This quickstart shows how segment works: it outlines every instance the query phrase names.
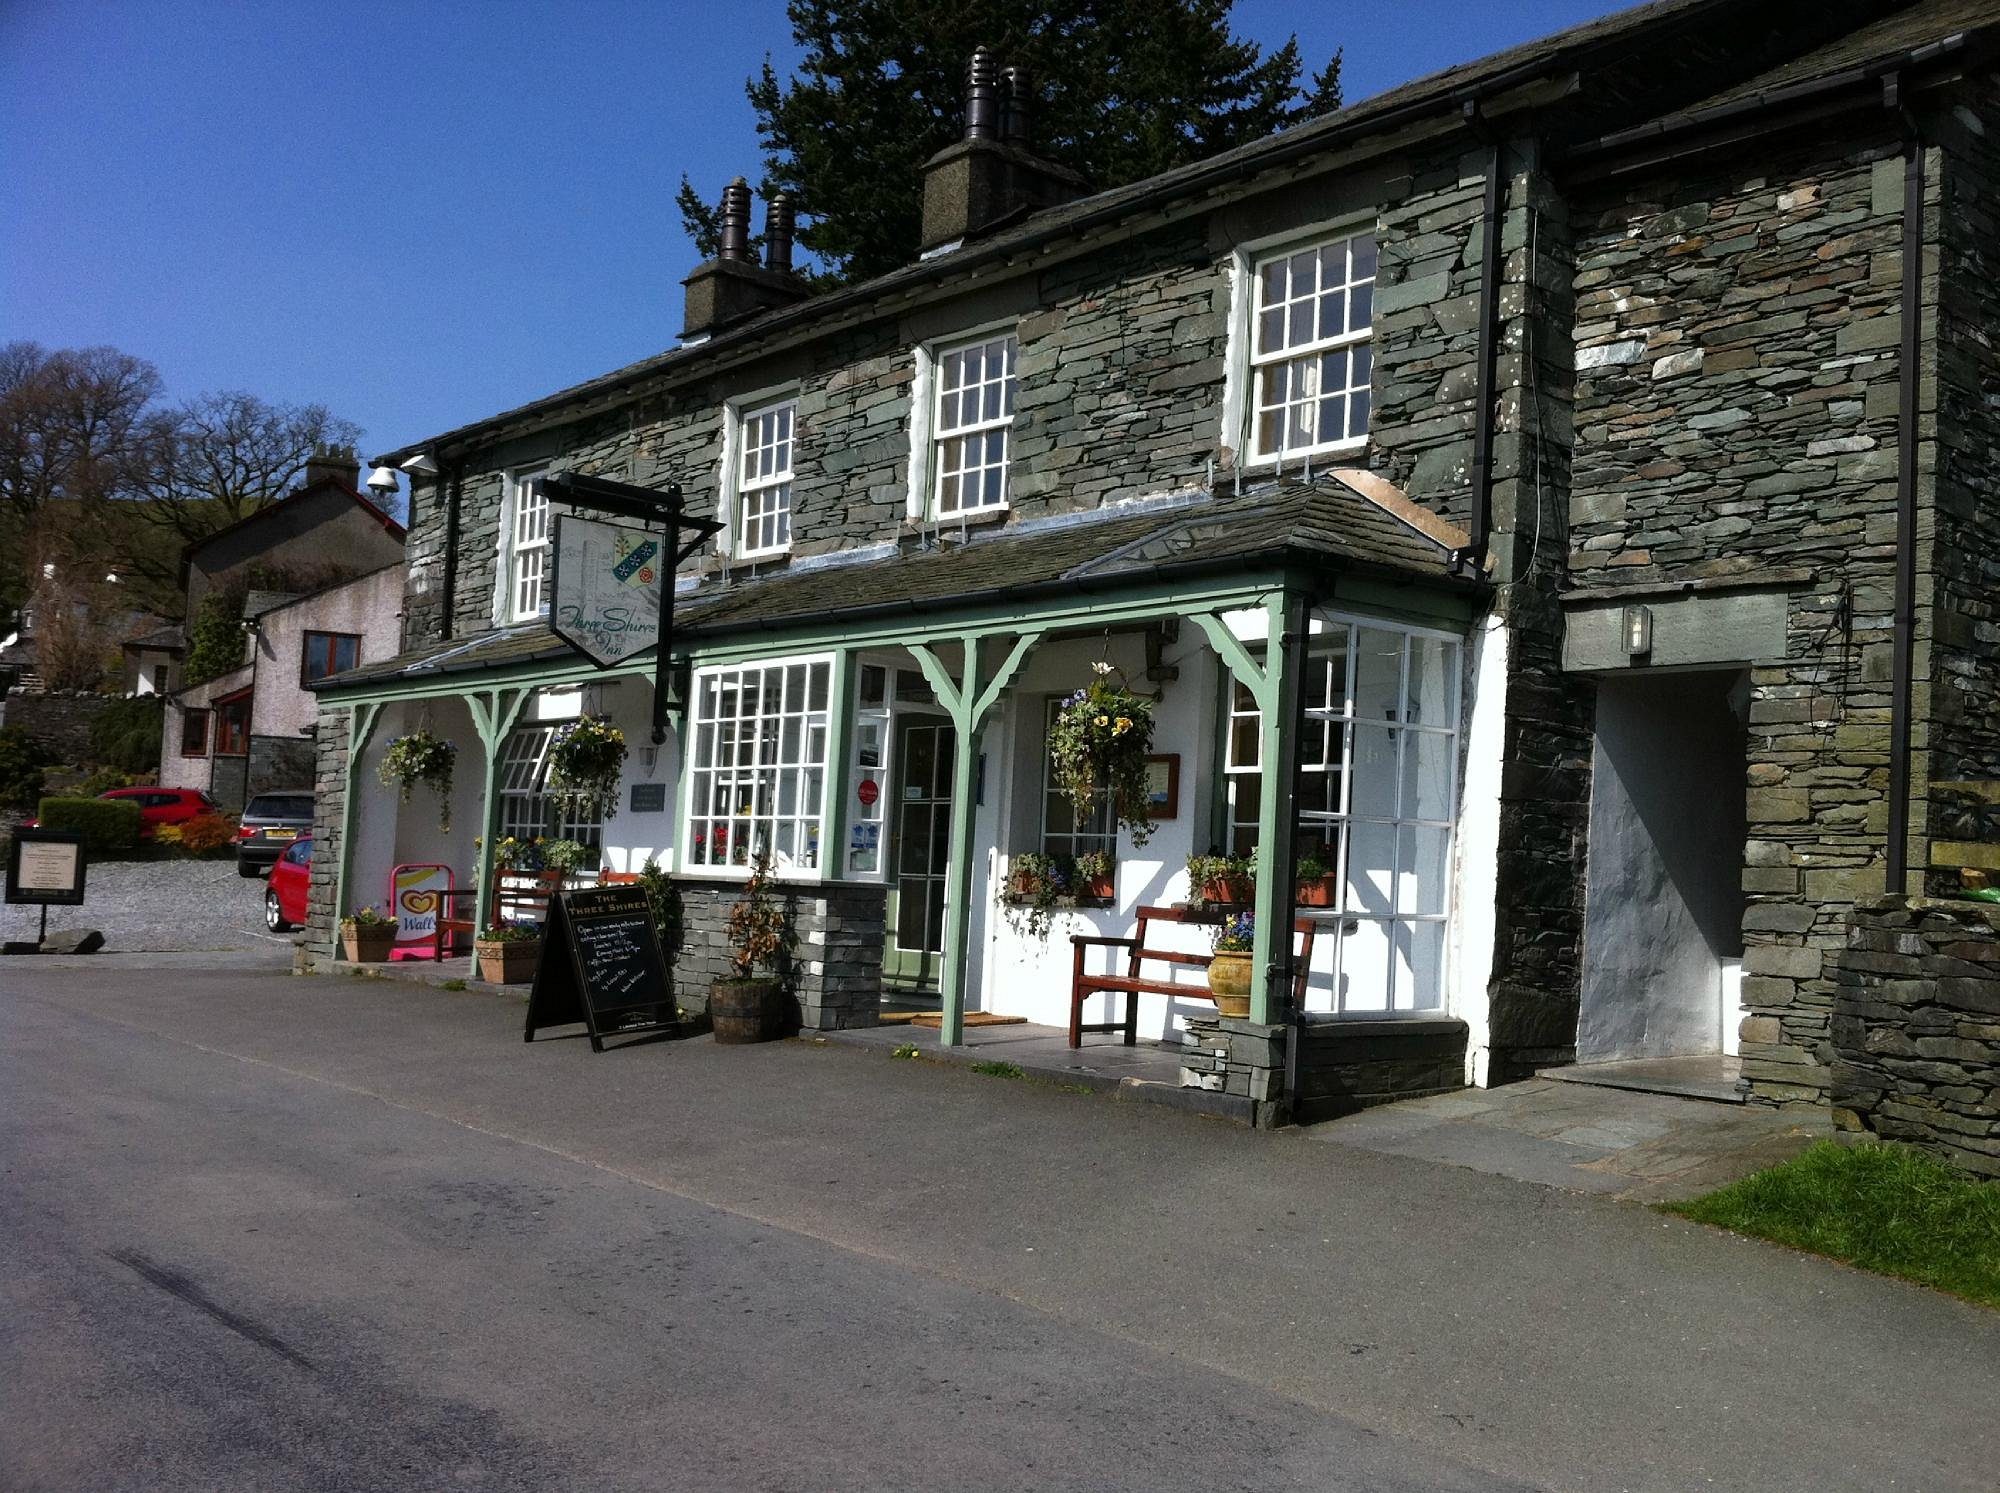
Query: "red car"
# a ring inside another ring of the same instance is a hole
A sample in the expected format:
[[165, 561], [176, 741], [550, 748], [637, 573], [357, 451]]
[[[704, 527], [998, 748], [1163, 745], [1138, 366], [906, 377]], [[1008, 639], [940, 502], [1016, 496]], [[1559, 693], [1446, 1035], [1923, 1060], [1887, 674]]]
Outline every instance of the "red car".
[[281, 933], [303, 925], [307, 918], [307, 897], [310, 878], [311, 840], [309, 836], [298, 839], [284, 850], [273, 864], [268, 879], [264, 902], [266, 927], [272, 932]]
[[137, 801], [141, 815], [140, 838], [152, 839], [160, 825], [183, 823], [198, 816], [218, 813], [217, 807], [205, 792], [193, 789], [142, 786], [110, 790], [98, 796], [103, 799]]

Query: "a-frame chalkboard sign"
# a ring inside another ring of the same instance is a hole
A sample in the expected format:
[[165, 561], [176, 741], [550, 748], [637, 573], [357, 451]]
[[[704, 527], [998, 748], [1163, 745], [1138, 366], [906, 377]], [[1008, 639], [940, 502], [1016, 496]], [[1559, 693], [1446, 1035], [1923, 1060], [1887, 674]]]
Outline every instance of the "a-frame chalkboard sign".
[[676, 1008], [644, 891], [635, 885], [558, 892], [552, 899], [540, 961], [529, 1001], [523, 1040], [532, 1041], [539, 1029], [584, 1023], [593, 1051], [602, 1053], [604, 1037], [660, 1034], [677, 1028]]

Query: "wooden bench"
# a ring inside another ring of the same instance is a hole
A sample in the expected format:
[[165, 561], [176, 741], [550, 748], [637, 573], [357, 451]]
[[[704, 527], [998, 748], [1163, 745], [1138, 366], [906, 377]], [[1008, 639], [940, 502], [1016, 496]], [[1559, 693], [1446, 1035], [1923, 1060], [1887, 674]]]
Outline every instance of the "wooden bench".
[[[488, 918], [478, 919], [476, 905], [470, 916], [458, 911], [459, 906], [476, 900], [475, 888], [458, 888], [448, 895], [447, 906], [440, 916], [435, 958], [442, 962], [457, 935], [464, 934], [468, 943], [485, 927], [512, 922], [545, 922], [554, 892], [561, 887], [561, 873], [551, 871], [533, 872], [496, 872]], [[522, 884], [532, 876], [532, 885]]]
[[[1123, 1032], [1125, 1045], [1136, 1045], [1138, 997], [1143, 994], [1160, 994], [1179, 999], [1214, 1001], [1205, 983], [1177, 983], [1170, 978], [1144, 978], [1143, 966], [1149, 962], [1206, 969], [1214, 956], [1148, 947], [1148, 932], [1153, 923], [1214, 925], [1228, 915], [1218, 911], [1144, 905], [1136, 910], [1137, 930], [1134, 937], [1072, 935], [1073, 973], [1068, 1045], [1077, 1049], [1084, 1033]], [[1293, 980], [1293, 1000], [1303, 1005], [1316, 927], [1312, 918], [1297, 918], [1291, 928], [1299, 940]], [[1126, 996], [1124, 1020], [1092, 1024], [1082, 1023], [1083, 1003], [1093, 994], [1122, 994]], [[1125, 974], [1092, 974], [1085, 971], [1086, 952], [1093, 945], [1128, 949]]]

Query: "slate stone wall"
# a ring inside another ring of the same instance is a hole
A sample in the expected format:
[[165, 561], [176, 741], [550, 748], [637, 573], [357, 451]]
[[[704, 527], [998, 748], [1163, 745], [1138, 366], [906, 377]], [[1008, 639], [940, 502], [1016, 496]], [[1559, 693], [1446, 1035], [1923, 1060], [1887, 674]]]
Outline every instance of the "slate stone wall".
[[1464, 1087], [1467, 1024], [1452, 1018], [1403, 1018], [1375, 1021], [1314, 1015], [1306, 1020], [1296, 1070], [1296, 1089], [1288, 1091], [1288, 1047], [1300, 1030], [1289, 1025], [1263, 1025], [1243, 1018], [1197, 1017], [1187, 1020], [1181, 1058], [1181, 1085], [1250, 1100], [1258, 1129], [1289, 1123], [1313, 1123], [1386, 1103], [1459, 1090]]
[[320, 960], [332, 960], [337, 943], [337, 881], [342, 845], [342, 824], [347, 786], [351, 715], [346, 709], [322, 709], [314, 743], [314, 806], [313, 849], [309, 870], [305, 942], [309, 955]]
[[[878, 885], [831, 882], [782, 887], [781, 898], [788, 925], [798, 941], [779, 971], [802, 1030], [813, 1031], [875, 1025], [879, 1017], [887, 889]], [[742, 881], [675, 876], [682, 900], [682, 929], [678, 946], [666, 951], [672, 967], [676, 1001], [687, 1010], [706, 1011], [711, 982], [732, 975], [726, 924], [730, 911], [743, 896]]]
[[1855, 910], [1837, 969], [1832, 1035], [1835, 1052], [1831, 1095], [1834, 1124], [1844, 1137], [1889, 1139], [1918, 1145], [1983, 1178], [2000, 1177], [2000, 905], [1889, 897]]
[[0, 699], [0, 725], [22, 730], [59, 764], [81, 766], [92, 762], [90, 737], [93, 724], [108, 708], [120, 702], [117, 696], [90, 693], [57, 691], [28, 693], [12, 692]]
[[1921, 407], [1936, 414], [1936, 541], [1932, 564], [1922, 581], [1934, 597], [1932, 673], [1930, 677], [1931, 776], [1939, 780], [2000, 778], [2000, 341], [2000, 153], [2000, 110], [1989, 99], [1968, 94], [1938, 120], [1939, 147], [1929, 158], [1942, 179], [1935, 272], [1938, 276], [1937, 364]]
[[[1826, 1092], [1833, 961], [1855, 902], [1882, 890], [1894, 547], [1902, 175], [1891, 131], [1874, 141], [1801, 147], [1688, 179], [1643, 178], [1631, 189], [1577, 204], [1576, 449], [1570, 504], [1569, 570], [1575, 583], [1632, 587], [1769, 572], [1807, 573], [1790, 593], [1785, 656], [1753, 660], [1747, 806], [1744, 1067], [1757, 1098], [1774, 1103], [1817, 1103]], [[1918, 679], [1929, 665], [1920, 639]]]

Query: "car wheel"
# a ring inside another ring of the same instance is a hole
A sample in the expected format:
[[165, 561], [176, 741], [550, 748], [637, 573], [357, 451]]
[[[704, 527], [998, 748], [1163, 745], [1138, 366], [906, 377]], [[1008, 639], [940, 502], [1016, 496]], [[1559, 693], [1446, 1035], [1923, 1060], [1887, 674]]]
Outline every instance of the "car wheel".
[[265, 905], [265, 920], [268, 930], [274, 933], [286, 932], [293, 926], [283, 918], [279, 897], [275, 891], [267, 890], [264, 901]]
[[240, 857], [237, 861], [237, 870], [239, 877], [248, 879], [258, 877], [262, 869], [254, 863]]

